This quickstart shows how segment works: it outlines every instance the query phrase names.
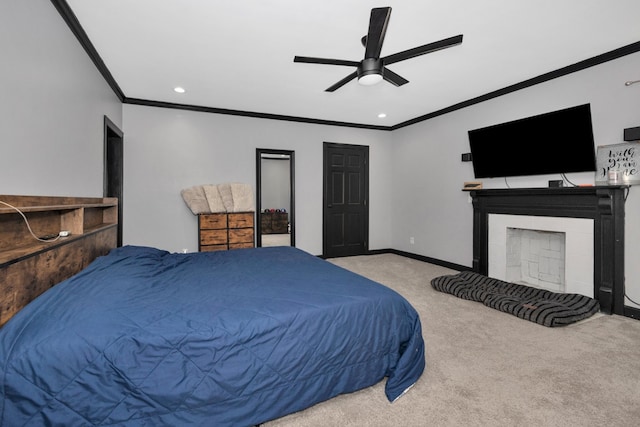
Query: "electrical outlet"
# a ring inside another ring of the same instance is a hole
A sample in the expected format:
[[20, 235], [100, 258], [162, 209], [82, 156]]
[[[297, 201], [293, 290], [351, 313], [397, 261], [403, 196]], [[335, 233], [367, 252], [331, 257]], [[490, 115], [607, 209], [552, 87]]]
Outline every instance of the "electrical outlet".
[[415, 244], [415, 239], [414, 237], [410, 237], [409, 242], [411, 245]]

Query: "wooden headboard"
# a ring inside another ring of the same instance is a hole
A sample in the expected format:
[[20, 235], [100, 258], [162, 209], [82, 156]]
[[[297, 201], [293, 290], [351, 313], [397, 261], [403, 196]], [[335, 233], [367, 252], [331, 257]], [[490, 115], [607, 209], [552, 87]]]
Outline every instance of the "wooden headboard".
[[[99, 256], [104, 255], [117, 245], [117, 198], [60, 197], [36, 196], [0, 195], [0, 218], [0, 326], [4, 325], [13, 315], [47, 289], [77, 273]], [[69, 232], [68, 236], [58, 238], [54, 241], [41, 241], [36, 238], [57, 236], [63, 231]], [[14, 207], [24, 214], [35, 237], [31, 233], [22, 215]]]

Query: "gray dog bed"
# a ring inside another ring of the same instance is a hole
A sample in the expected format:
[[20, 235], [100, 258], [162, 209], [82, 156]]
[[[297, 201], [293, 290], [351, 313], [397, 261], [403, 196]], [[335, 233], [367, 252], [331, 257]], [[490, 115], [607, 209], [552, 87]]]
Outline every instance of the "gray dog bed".
[[454, 275], [447, 275], [434, 278], [431, 282], [433, 288], [439, 291], [451, 294], [464, 299], [481, 302], [487, 306], [548, 327], [563, 326], [588, 318], [599, 311], [599, 304], [597, 300], [583, 295], [568, 293], [557, 293], [528, 286], [503, 281], [484, 276], [473, 272], [462, 272]]

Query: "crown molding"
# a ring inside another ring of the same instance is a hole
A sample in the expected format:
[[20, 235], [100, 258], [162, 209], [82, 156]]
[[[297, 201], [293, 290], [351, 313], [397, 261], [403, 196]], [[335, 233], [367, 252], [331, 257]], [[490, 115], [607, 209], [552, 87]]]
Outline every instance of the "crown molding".
[[68, 4], [65, 0], [51, 0], [51, 2], [57, 10], [79, 42], [98, 70], [121, 102], [125, 99], [125, 95], [115, 80], [85, 32], [76, 16], [73, 12]]
[[293, 116], [266, 113], [238, 110], [209, 107], [186, 104], [173, 103], [167, 102], [125, 97], [122, 103], [126, 104], [175, 109], [227, 115], [248, 117], [275, 120], [313, 124], [376, 130], [390, 131], [393, 128], [389, 126], [380, 126], [348, 122], [335, 121]]
[[125, 104], [177, 109], [200, 112], [276, 120], [313, 124], [375, 130], [390, 131], [399, 129], [446, 114], [495, 98], [564, 76], [573, 73], [640, 51], [640, 41], [573, 64], [474, 98], [447, 107], [391, 126], [381, 126], [283, 115], [182, 104], [126, 97], [86, 34], [79, 21], [65, 0], [50, 0], [60, 14], [106, 81], [121, 102]]

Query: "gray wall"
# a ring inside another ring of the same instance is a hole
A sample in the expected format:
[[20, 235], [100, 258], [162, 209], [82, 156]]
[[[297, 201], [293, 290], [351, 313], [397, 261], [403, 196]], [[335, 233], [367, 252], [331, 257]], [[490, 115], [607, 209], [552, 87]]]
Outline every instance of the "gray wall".
[[[472, 164], [461, 162], [460, 155], [469, 151], [467, 130], [585, 103], [591, 103], [594, 135], [597, 146], [623, 143], [623, 128], [640, 126], [640, 84], [626, 87], [623, 82], [640, 78], [640, 54], [636, 53], [601, 65], [417, 124], [393, 133], [393, 222], [391, 247], [468, 266], [472, 264], [472, 208], [467, 193], [460, 191], [464, 181], [474, 180]], [[625, 258], [627, 294], [636, 301], [640, 301], [640, 264], [637, 260], [640, 244], [640, 186], [633, 186], [626, 202]], [[549, 179], [562, 179], [558, 174], [545, 176], [509, 178], [507, 183], [512, 187], [546, 187]], [[567, 174], [570, 180], [578, 184], [594, 184], [594, 173], [584, 174]], [[485, 188], [506, 188], [504, 179], [483, 180]], [[409, 237], [414, 237], [415, 245], [409, 243]]]
[[388, 248], [391, 241], [391, 149], [391, 133], [387, 132], [269, 120], [129, 105], [124, 105], [125, 148], [124, 195], [124, 243], [161, 247], [170, 251], [197, 250], [197, 219], [182, 201], [179, 190], [195, 185], [238, 182], [251, 184], [255, 192], [255, 148], [295, 150], [296, 246], [313, 254], [322, 254], [322, 186], [323, 142], [368, 145], [370, 149], [370, 249]]
[[106, 115], [120, 127], [122, 122], [121, 104], [58, 13], [48, 0], [1, 0], [0, 5], [0, 79], [2, 86], [0, 97], [0, 194], [66, 195], [73, 196], [103, 196], [103, 116]]

